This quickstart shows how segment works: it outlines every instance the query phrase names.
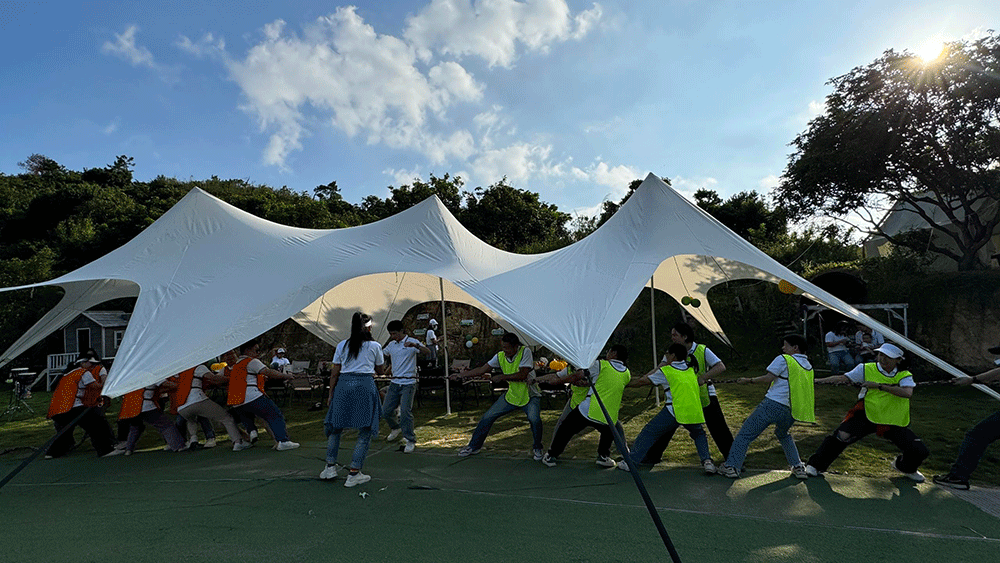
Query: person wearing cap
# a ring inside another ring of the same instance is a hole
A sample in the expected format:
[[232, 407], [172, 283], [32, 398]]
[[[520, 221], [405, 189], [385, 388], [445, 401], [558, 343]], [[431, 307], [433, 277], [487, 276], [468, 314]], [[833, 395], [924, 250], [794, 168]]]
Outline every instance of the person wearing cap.
[[291, 362], [286, 356], [286, 350], [283, 348], [278, 348], [271, 360], [270, 367], [273, 369], [284, 372]]
[[929, 456], [929, 451], [922, 441], [909, 427], [910, 418], [909, 405], [916, 384], [910, 372], [898, 368], [903, 356], [902, 350], [894, 344], [886, 343], [878, 348], [875, 362], [858, 365], [845, 374], [816, 379], [815, 383], [825, 384], [850, 383], [861, 386], [858, 403], [849, 410], [840, 426], [822, 442], [818, 450], [809, 458], [806, 468], [807, 475], [814, 477], [825, 471], [847, 446], [872, 433], [888, 439], [903, 452], [891, 462], [891, 467], [918, 483], [926, 480], [917, 468]]
[[437, 363], [438, 349], [439, 338], [436, 333], [438, 322], [432, 318], [428, 322], [428, 327], [425, 334], [425, 343], [430, 352], [429, 359], [432, 367], [436, 367]]
[[[1000, 438], [1000, 411], [996, 411], [969, 430], [959, 448], [958, 457], [947, 474], [933, 476], [934, 483], [947, 487], [960, 490], [966, 490], [970, 488], [969, 479], [977, 467], [988, 446]], [[1000, 381], [1000, 367], [995, 368], [971, 377], [958, 377], [952, 382], [956, 385], [965, 386], [975, 384], [986, 384]], [[989, 349], [990, 353], [1000, 356], [1000, 345]], [[1000, 360], [994, 361], [1000, 366]]]
[[[78, 367], [62, 377], [53, 393], [47, 415], [53, 422], [57, 432], [66, 431], [49, 446], [46, 458], [56, 458], [65, 456], [75, 444], [73, 436], [74, 422], [83, 412], [82, 416], [76, 424], [83, 428], [89, 436], [98, 456], [104, 457], [124, 453], [124, 451], [115, 449], [114, 435], [107, 421], [96, 407], [102, 387], [102, 381], [107, 375], [103, 367], [99, 370], [94, 369], [101, 364], [95, 357], [84, 355], [77, 359]], [[95, 376], [94, 371], [100, 372]]]

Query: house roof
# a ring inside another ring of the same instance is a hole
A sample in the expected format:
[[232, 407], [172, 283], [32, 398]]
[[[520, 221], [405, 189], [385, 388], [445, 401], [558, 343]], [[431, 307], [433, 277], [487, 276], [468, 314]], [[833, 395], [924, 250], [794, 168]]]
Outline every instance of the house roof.
[[82, 315], [104, 328], [126, 327], [132, 314], [121, 311], [85, 311]]

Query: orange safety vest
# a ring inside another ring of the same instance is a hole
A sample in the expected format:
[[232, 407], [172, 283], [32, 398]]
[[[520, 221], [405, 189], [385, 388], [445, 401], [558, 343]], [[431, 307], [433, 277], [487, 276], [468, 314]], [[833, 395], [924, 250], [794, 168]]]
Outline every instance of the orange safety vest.
[[90, 372], [99, 385], [93, 388], [85, 388], [81, 401], [84, 406], [98, 406], [101, 402], [101, 395], [103, 384], [100, 376], [100, 372], [103, 368], [102, 364], [98, 363], [89, 369]]
[[172, 405], [172, 413], [177, 415], [177, 409], [186, 402], [193, 386], [194, 373], [197, 366], [182, 372], [176, 376], [175, 380], [178, 386], [173, 392], [171, 399]]
[[[171, 389], [158, 387], [156, 391], [162, 391], [166, 393], [170, 406], [170, 412], [175, 415], [178, 414], [177, 409], [180, 403], [177, 399], [177, 394], [178, 388]], [[177, 383], [179, 375], [175, 375], [167, 378], [166, 381]], [[159, 396], [161, 393], [157, 393]]]
[[[227, 397], [227, 405], [233, 406], [241, 404], [245, 402], [246, 390], [251, 385], [247, 383], [248, 374], [247, 370], [247, 366], [254, 358], [247, 357], [240, 360], [234, 365], [226, 368], [229, 374], [229, 385]], [[256, 378], [257, 380], [256, 387], [264, 394], [265, 377], [261, 374], [257, 374]]]
[[122, 402], [120, 411], [118, 415], [118, 420], [126, 420], [140, 415], [143, 402], [144, 387], [126, 394], [122, 398]]
[[47, 415], [47, 418], [51, 418], [56, 415], [65, 413], [72, 409], [79, 392], [78, 386], [80, 381], [87, 370], [81, 368], [77, 368], [61, 378], [52, 396]]

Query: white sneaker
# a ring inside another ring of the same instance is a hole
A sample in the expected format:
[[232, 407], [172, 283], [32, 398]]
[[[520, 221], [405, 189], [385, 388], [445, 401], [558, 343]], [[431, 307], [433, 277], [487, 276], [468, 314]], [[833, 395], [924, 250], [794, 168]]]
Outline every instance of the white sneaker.
[[704, 473], [707, 475], [713, 475], [717, 473], [717, 469], [714, 463], [711, 459], [706, 459], [702, 461]]
[[289, 441], [286, 440], [278, 443], [275, 449], [279, 451], [283, 451], [292, 450], [300, 447], [300, 444], [295, 442]]
[[816, 477], [820, 476], [821, 472], [812, 465], [805, 465], [805, 474], [809, 477]]
[[235, 443], [234, 442], [233, 451], [241, 451], [253, 447], [253, 443], [248, 441], [241, 440]]
[[392, 442], [399, 438], [401, 434], [401, 429], [397, 428], [390, 431], [386, 438], [386, 442]]
[[109, 452], [101, 456], [102, 458], [118, 456], [126, 453], [126, 450], [122, 449], [114, 449]]
[[365, 483], [371, 480], [371, 476], [359, 472], [355, 474], [349, 474], [345, 481], [345, 487], [353, 487], [357, 485]]
[[217, 446], [217, 440], [214, 438], [210, 438], [212, 439], [207, 439], [206, 442], [203, 447], [206, 448], [212, 448]]
[[334, 479], [338, 477], [338, 473], [337, 469], [336, 464], [332, 465], [327, 465], [323, 471], [320, 474], [319, 478], [323, 480], [329, 480]]
[[804, 480], [809, 478], [809, 474], [804, 466], [800, 464], [791, 468], [792, 473], [794, 477]]
[[533, 460], [537, 461], [541, 461], [544, 457], [544, 453], [542, 449], [534, 449], [533, 452]]
[[615, 461], [609, 457], [601, 456], [599, 455], [596, 460], [596, 465], [603, 467], [614, 467], [617, 465]]
[[404, 453], [411, 453], [414, 451], [415, 447], [415, 441], [406, 440], [403, 450]]
[[628, 472], [630, 471], [629, 467], [625, 461], [621, 460], [617, 462], [617, 469], [622, 470]]
[[908, 478], [917, 483], [921, 483], [925, 482], [925, 478], [923, 474], [917, 470], [911, 473], [904, 472], [898, 468], [897, 463], [899, 457], [896, 457], [891, 463], [891, 467], [897, 471], [904, 474]]
[[467, 445], [460, 449], [457, 455], [461, 457], [466, 457], [472, 455], [478, 454], [480, 451], [480, 449], [473, 450], [470, 446]]
[[556, 458], [552, 457], [546, 452], [541, 460], [541, 463], [549, 467], [555, 467], [557, 464]]
[[257, 441], [259, 436], [258, 431], [254, 430], [249, 433], [249, 436], [252, 443]]

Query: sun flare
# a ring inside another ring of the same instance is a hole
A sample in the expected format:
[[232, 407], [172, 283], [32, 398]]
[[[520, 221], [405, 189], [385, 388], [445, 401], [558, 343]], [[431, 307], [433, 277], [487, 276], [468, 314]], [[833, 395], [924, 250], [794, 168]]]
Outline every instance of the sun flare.
[[913, 53], [925, 63], [929, 63], [936, 60], [941, 56], [945, 49], [945, 42], [937, 37], [930, 38], [914, 48]]

